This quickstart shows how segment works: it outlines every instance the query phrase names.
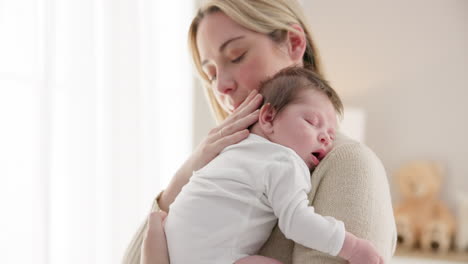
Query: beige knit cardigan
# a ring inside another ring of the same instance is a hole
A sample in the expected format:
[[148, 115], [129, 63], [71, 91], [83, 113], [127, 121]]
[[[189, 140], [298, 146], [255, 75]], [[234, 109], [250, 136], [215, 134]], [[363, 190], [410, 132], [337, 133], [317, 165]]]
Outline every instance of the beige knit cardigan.
[[[385, 170], [377, 156], [367, 147], [342, 135], [338, 135], [334, 148], [318, 166], [311, 176], [312, 189], [309, 195], [309, 200], [317, 213], [327, 216], [332, 216], [344, 222], [346, 230], [360, 237], [372, 241], [384, 259], [385, 263], [389, 263], [395, 249], [396, 239], [396, 230], [388, 183]], [[322, 264], [347, 263], [343, 260], [305, 247], [285, 238], [277, 225], [268, 240], [258, 254], [278, 259], [285, 264]], [[140, 250], [146, 226], [146, 221], [144, 221], [134, 236], [124, 255], [122, 264], [140, 264]], [[158, 210], [157, 198], [151, 211]]]

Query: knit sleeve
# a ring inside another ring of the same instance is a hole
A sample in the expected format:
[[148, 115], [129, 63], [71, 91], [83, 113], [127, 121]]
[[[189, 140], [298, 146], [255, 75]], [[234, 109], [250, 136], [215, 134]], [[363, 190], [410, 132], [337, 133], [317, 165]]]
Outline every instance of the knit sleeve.
[[[380, 160], [369, 148], [357, 142], [349, 141], [349, 143], [338, 146], [321, 162], [312, 175], [312, 190], [309, 194], [309, 198], [317, 213], [332, 216], [344, 222], [346, 230], [360, 237], [371, 241], [383, 257], [385, 262], [389, 263], [394, 251], [396, 231], [388, 183], [385, 170]], [[321, 264], [346, 263], [342, 259], [308, 249], [296, 243], [293, 250], [292, 264]]]

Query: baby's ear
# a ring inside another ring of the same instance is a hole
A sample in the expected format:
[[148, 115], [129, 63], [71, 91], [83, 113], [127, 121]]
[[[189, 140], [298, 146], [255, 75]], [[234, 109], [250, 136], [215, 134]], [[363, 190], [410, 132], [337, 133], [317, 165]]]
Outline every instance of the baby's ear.
[[268, 135], [273, 133], [273, 121], [276, 115], [276, 111], [269, 102], [261, 107], [259, 115], [259, 122], [258, 120], [261, 129], [265, 135]]

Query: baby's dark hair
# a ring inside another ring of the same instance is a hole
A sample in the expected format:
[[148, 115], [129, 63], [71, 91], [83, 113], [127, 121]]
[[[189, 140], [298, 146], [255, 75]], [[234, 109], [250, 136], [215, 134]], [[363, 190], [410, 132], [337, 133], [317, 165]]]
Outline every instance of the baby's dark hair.
[[306, 89], [311, 89], [319, 91], [326, 95], [329, 99], [340, 118], [343, 114], [343, 105], [341, 100], [335, 90], [318, 74], [306, 68], [294, 66], [295, 67], [288, 67], [280, 71], [270, 78], [262, 82], [260, 86], [259, 93], [261, 93], [263, 97], [263, 104], [269, 103], [275, 109], [277, 113], [281, 112], [285, 106], [297, 100], [300, 92]]

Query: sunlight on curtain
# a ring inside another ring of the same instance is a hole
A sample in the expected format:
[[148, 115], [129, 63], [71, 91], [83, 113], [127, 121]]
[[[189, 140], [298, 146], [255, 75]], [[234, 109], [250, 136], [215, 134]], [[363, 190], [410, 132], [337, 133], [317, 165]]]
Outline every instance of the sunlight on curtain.
[[0, 209], [0, 263], [28, 264], [33, 263], [45, 264], [46, 252], [47, 208], [45, 190], [45, 175], [41, 172], [44, 168], [41, 163], [44, 159], [40, 154], [42, 129], [40, 119], [42, 115], [40, 101], [44, 83], [43, 74], [43, 58], [44, 44], [43, 33], [44, 19], [40, 1], [34, 0], [28, 0], [8, 1], [0, 0]]
[[[52, 263], [117, 263], [132, 235], [145, 217], [156, 194], [164, 187], [191, 150], [191, 94], [192, 76], [186, 54], [185, 37], [192, 11], [185, 1], [159, 1], [77, 1], [67, 0], [56, 2], [54, 74], [53, 142], [51, 168], [51, 242], [49, 252]], [[166, 21], [160, 21], [162, 14], [170, 14]]]
[[187, 113], [187, 108], [191, 114], [192, 108], [192, 89], [193, 83], [191, 63], [188, 51], [188, 28], [194, 14], [193, 7], [190, 1], [161, 1], [155, 9], [155, 13], [156, 25], [155, 29], [156, 35], [156, 93], [158, 112], [158, 120], [161, 128], [159, 134], [162, 139], [169, 139], [167, 140], [161, 140], [158, 149], [165, 149], [157, 159], [161, 164], [159, 174], [164, 177], [162, 181], [164, 187], [167, 185], [175, 170], [179, 168], [191, 152], [192, 146], [192, 140], [191, 136], [187, 136], [187, 131], [191, 131], [192, 123], [192, 115]]
[[0, 203], [2, 210], [0, 221], [0, 263], [70, 264], [87, 263], [119, 263], [124, 250], [138, 226], [145, 218], [155, 195], [166, 186], [172, 176], [192, 150], [192, 92], [193, 75], [187, 53], [186, 36], [193, 9], [189, 1], [111, 0], [24, 0], [8, 1], [0, 0], [0, 146]]

